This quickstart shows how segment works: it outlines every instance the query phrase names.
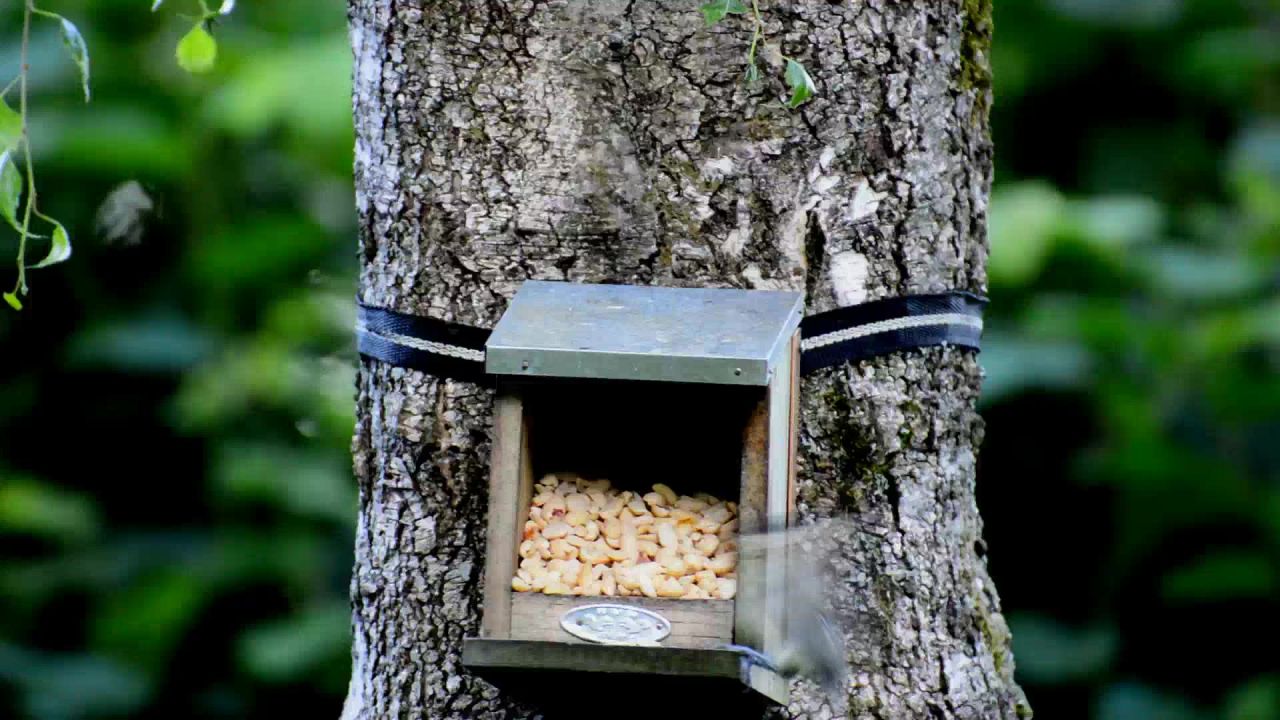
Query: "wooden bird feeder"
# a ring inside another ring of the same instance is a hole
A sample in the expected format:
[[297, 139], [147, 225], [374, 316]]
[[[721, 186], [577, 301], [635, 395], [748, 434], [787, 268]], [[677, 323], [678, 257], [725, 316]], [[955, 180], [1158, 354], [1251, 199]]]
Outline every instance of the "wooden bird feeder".
[[557, 472], [565, 477], [607, 478], [614, 488], [646, 494], [655, 483], [735, 503], [741, 533], [786, 527], [794, 510], [799, 337], [802, 297], [790, 292], [643, 287], [530, 281], [523, 285], [487, 341], [485, 369], [497, 379], [481, 636], [464, 641], [464, 665], [496, 682], [536, 678], [593, 673], [593, 682], [623, 678], [667, 681], [699, 688], [717, 683], [749, 697], [786, 703], [787, 681], [724, 646], [733, 643], [774, 655], [785, 619], [782, 604], [785, 569], [781, 555], [767, 549], [739, 556], [732, 599], [665, 599], [634, 592], [631, 596], [514, 591], [538, 480]]

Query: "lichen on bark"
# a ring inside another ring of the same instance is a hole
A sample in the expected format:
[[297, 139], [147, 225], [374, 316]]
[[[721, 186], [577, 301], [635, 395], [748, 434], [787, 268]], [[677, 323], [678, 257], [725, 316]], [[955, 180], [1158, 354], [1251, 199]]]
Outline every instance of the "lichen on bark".
[[[448, 320], [490, 326], [525, 279], [799, 290], [811, 313], [862, 300], [910, 293], [985, 289], [985, 219], [991, 167], [986, 108], [989, 86], [973, 81], [974, 39], [990, 22], [976, 18], [986, 2], [897, 3], [890, 0], [764, 6], [768, 37], [806, 64], [819, 85], [819, 96], [794, 112], [783, 108], [777, 77], [751, 88], [740, 81], [747, 31], [731, 18], [708, 29], [689, 0], [350, 0], [351, 37], [355, 55], [356, 176], [361, 252], [360, 299], [365, 303]], [[831, 569], [854, 674], [843, 715], [861, 718], [1015, 718], [1023, 706], [997, 596], [977, 547], [982, 533], [972, 485], [982, 423], [973, 410], [982, 374], [970, 352], [936, 347], [821, 371], [803, 381], [800, 508], [807, 518], [844, 514], [855, 520]], [[480, 388], [363, 360], [357, 384], [358, 420], [352, 448], [361, 500], [352, 588], [354, 637], [353, 672], [344, 718], [532, 718], [538, 710], [517, 704], [460, 667], [461, 640], [478, 630], [491, 395]], [[832, 709], [801, 685], [785, 717], [830, 718]]]

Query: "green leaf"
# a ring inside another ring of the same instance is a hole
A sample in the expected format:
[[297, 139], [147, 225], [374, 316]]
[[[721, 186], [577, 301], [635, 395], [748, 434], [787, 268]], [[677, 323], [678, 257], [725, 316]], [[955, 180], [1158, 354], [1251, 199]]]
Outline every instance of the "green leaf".
[[0, 215], [16, 230], [21, 233], [23, 228], [17, 219], [17, 212], [22, 190], [22, 178], [15, 165], [13, 156], [11, 151], [0, 152]]
[[816, 87], [812, 79], [803, 65], [792, 59], [787, 59], [785, 69], [785, 79], [791, 91], [791, 96], [787, 103], [788, 108], [796, 108], [814, 96], [816, 92]]
[[151, 8], [151, 11], [154, 12], [158, 11], [162, 4], [164, 0], [155, 0]]
[[22, 119], [20, 114], [12, 109], [0, 97], [0, 152], [15, 149], [20, 141], [22, 134]]
[[1223, 716], [1225, 720], [1280, 720], [1280, 675], [1261, 676], [1250, 681], [1229, 693], [1225, 698]]
[[60, 19], [63, 42], [79, 70], [85, 101], [89, 102], [91, 97], [90, 82], [90, 56], [85, 41], [75, 24], [65, 18]]
[[0, 532], [40, 537], [65, 542], [89, 540], [98, 532], [100, 523], [96, 507], [89, 497], [26, 477], [5, 477], [0, 488]]
[[253, 627], [239, 637], [237, 643], [238, 656], [243, 667], [255, 677], [269, 681], [294, 681], [320, 671], [329, 663], [341, 664], [349, 654], [350, 638], [350, 612], [345, 603], [336, 602], [303, 610], [299, 613]]
[[1263, 599], [1273, 597], [1280, 584], [1269, 560], [1263, 553], [1245, 550], [1221, 550], [1203, 557], [1166, 575], [1162, 583], [1162, 595], [1169, 603], [1221, 602], [1245, 598]]
[[1115, 630], [1104, 626], [1074, 627], [1042, 615], [1023, 614], [1010, 617], [1009, 622], [1015, 654], [1018, 658], [1018, 672], [1029, 681], [1045, 685], [1075, 683], [1102, 676], [1112, 665], [1116, 657], [1118, 644]]
[[211, 34], [206, 30], [203, 21], [196, 24], [179, 42], [176, 49], [177, 63], [188, 72], [197, 74], [208, 72], [214, 65], [217, 54], [217, 43]]
[[988, 263], [988, 270], [993, 281], [1003, 286], [1020, 286], [1032, 281], [1042, 269], [1053, 246], [1055, 235], [1063, 223], [1067, 206], [1066, 200], [1051, 185], [1033, 181], [1007, 185], [995, 191], [991, 200], [989, 214], [990, 257]]
[[3, 296], [8, 305], [14, 309], [19, 311], [23, 309], [23, 305], [14, 292], [5, 292]]
[[236, 4], [236, 0], [223, 0], [218, 10], [218, 14], [224, 16], [228, 15], [233, 12]]
[[753, 84], [759, 81], [760, 73], [757, 65], [753, 62], [748, 65], [745, 74], [745, 81], [749, 84]]
[[51, 238], [51, 243], [49, 251], [43, 260], [30, 267], [35, 268], [46, 267], [69, 259], [73, 253], [68, 234], [63, 225], [55, 220], [46, 218], [54, 227]]
[[727, 14], [746, 14], [747, 8], [741, 0], [714, 0], [700, 7], [700, 10], [704, 16], [707, 26], [712, 26], [724, 18]]

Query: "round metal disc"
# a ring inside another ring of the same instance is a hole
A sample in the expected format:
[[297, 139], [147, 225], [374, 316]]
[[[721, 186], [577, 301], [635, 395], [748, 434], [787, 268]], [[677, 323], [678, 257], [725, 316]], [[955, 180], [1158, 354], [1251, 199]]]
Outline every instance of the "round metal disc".
[[585, 641], [610, 645], [656, 645], [671, 633], [671, 625], [669, 621], [657, 613], [638, 607], [616, 604], [595, 604], [577, 607], [565, 613], [561, 619], [561, 625], [564, 630]]

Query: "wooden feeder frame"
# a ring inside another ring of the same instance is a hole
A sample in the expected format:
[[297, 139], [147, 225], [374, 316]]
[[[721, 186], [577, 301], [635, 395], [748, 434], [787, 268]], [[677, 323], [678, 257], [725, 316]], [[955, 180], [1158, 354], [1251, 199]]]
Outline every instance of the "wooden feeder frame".
[[[706, 290], [529, 282], [524, 285], [491, 336], [487, 349], [487, 368], [499, 375], [494, 409], [483, 614], [480, 637], [465, 639], [463, 664], [489, 679], [506, 684], [545, 674], [596, 673], [618, 678], [643, 677], [736, 687], [759, 699], [785, 704], [788, 698], [787, 680], [720, 645], [731, 642], [775, 656], [780, 648], [786, 567], [782, 548], [740, 554], [737, 596], [731, 600], [650, 599], [642, 597], [556, 596], [513, 591], [510, 584], [519, 564], [518, 550], [534, 490], [531, 400], [540, 393], [556, 393], [556, 384], [594, 384], [605, 388], [658, 382], [737, 385], [748, 406], [742, 429], [737, 495], [741, 533], [784, 528], [794, 516], [801, 297], [795, 293], [731, 290]], [[636, 606], [658, 612], [672, 623], [672, 633], [659, 648], [585, 643], [559, 628], [560, 615], [573, 607], [602, 603]], [[637, 356], [637, 346], [650, 350]]]

